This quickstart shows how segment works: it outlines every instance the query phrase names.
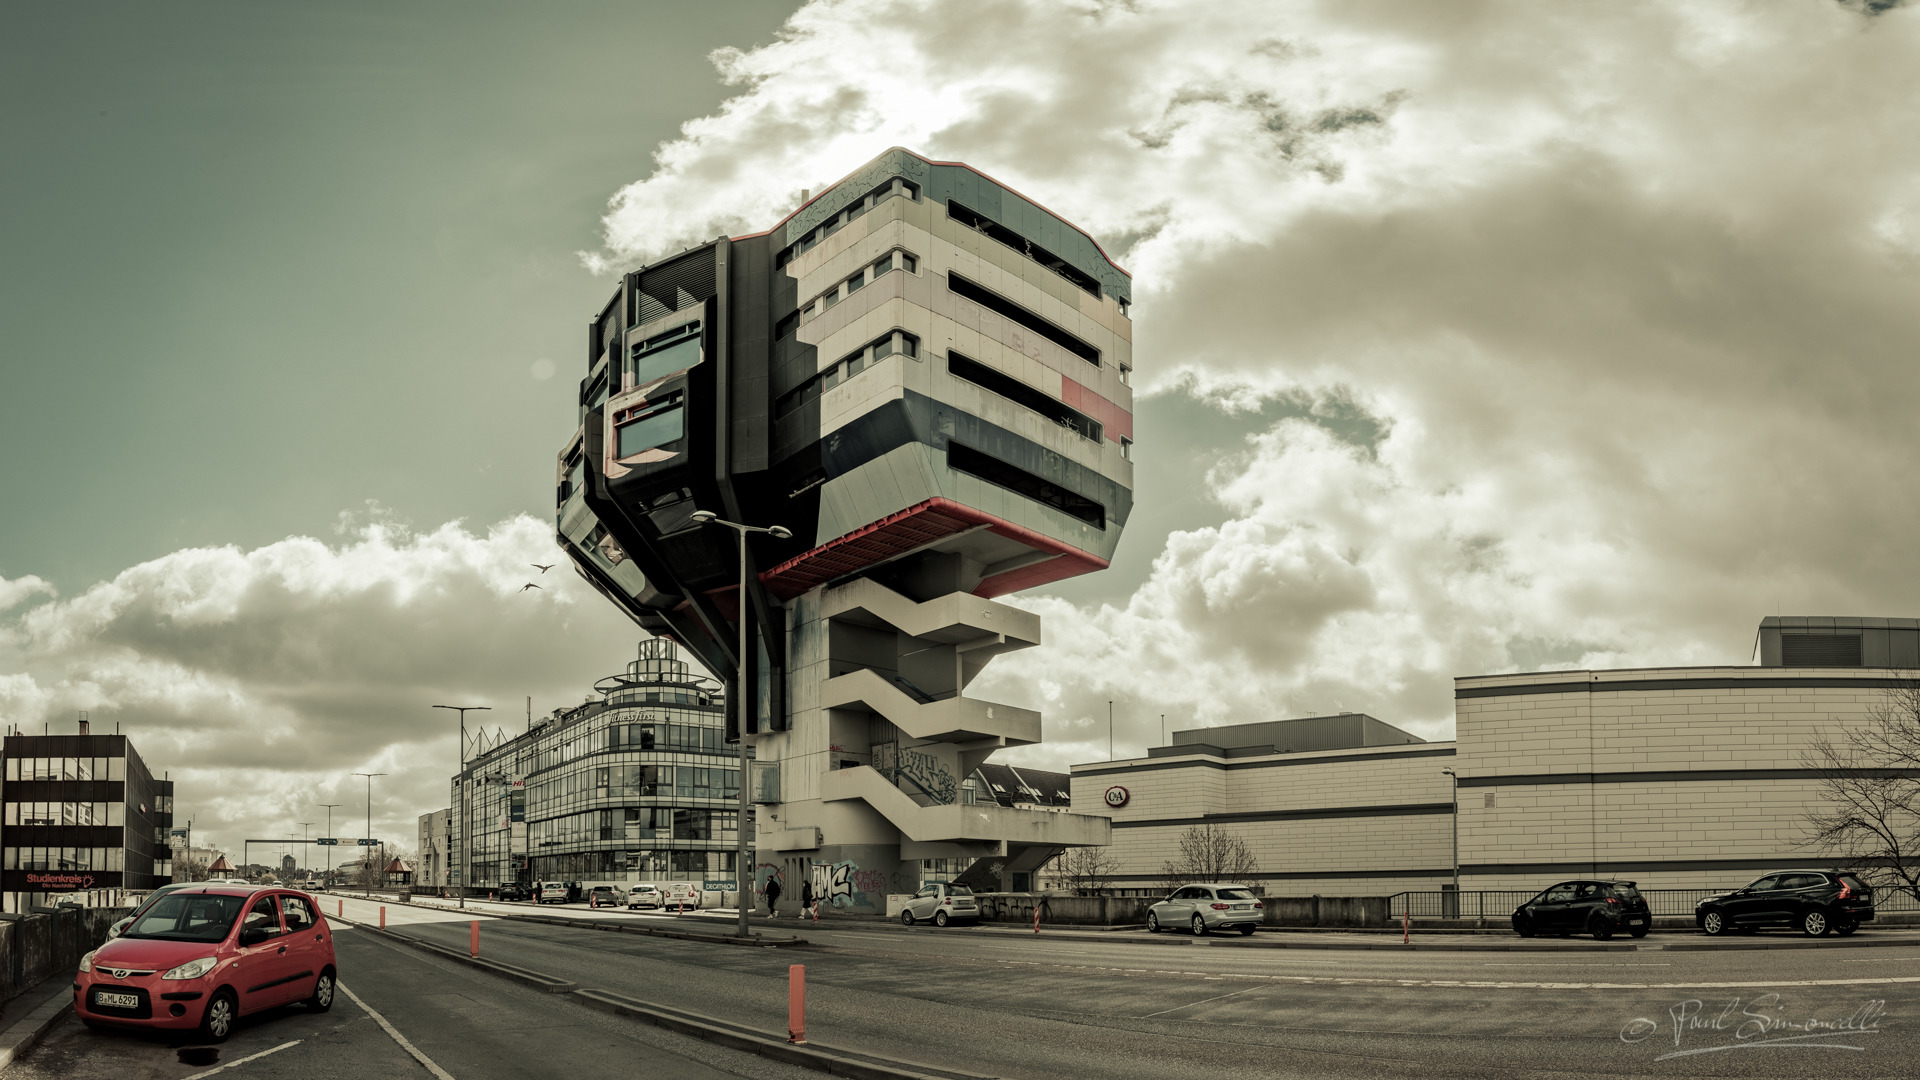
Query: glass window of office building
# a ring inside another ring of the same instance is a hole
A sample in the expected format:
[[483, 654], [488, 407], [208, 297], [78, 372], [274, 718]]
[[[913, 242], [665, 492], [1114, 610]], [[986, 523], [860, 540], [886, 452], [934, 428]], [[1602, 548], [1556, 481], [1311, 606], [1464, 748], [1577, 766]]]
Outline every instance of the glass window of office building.
[[[487, 890], [509, 882], [562, 881], [627, 882], [733, 879], [735, 865], [738, 783], [736, 752], [724, 739], [724, 701], [714, 680], [692, 674], [667, 640], [642, 641], [637, 658], [624, 673], [599, 680], [592, 700], [535, 721], [526, 733], [511, 737], [470, 733], [467, 759], [451, 790], [453, 886]], [[465, 882], [456, 869], [465, 864]]]

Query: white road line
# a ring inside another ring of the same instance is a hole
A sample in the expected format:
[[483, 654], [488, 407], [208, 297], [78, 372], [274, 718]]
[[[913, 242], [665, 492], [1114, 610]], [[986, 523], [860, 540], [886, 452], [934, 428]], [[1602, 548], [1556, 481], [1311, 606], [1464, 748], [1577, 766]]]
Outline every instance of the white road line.
[[1543, 964], [1537, 963], [1520, 963], [1484, 962], [1477, 966], [1488, 967], [1536, 967], [1563, 968], [1573, 966], [1619, 967], [1632, 967], [1632, 968], [1657, 966], [1670, 967], [1672, 963], [1656, 963], [1638, 962], [1616, 963], [1571, 961], [1564, 963]]
[[1180, 1011], [1264, 988], [1263, 986], [1256, 985], [1242, 990], [1209, 998], [1183, 1005], [1147, 1014], [1140, 1018], [1152, 1018], [1168, 1013]]
[[195, 1073], [189, 1075], [185, 1080], [197, 1080], [266, 1056], [299, 1044], [302, 1040], [294, 1040], [249, 1056], [225, 1063], [210, 1069]]
[[[1405, 988], [1448, 988], [1562, 990], [1727, 989], [1773, 989], [1799, 987], [1866, 986], [1920, 984], [1920, 976], [1867, 978], [1724, 982], [1544, 982], [1493, 980], [1377, 978], [1332, 976], [1231, 974], [1224, 976], [1203, 972], [1159, 971], [1153, 974], [1193, 975], [1294, 984], [1357, 986], [1395, 986]], [[998, 964], [1040, 967], [1060, 967], [1066, 970], [1102, 972], [1123, 972], [1127, 969], [1059, 965], [1030, 961], [1000, 960]]]
[[431, 1072], [439, 1080], [455, 1080], [452, 1076], [436, 1064], [402, 1035], [379, 1013], [373, 1009], [343, 984], [336, 982], [337, 988], [343, 992], [381, 1026], [391, 1038]]

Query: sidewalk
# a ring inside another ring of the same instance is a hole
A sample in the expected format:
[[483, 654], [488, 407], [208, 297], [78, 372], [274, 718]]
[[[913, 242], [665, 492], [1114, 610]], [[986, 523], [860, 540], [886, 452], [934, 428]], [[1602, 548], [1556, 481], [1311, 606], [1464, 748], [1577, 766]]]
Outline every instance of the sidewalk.
[[50, 977], [0, 1006], [0, 1069], [4, 1069], [27, 1051], [72, 1011], [73, 987], [78, 974], [77, 969], [70, 969]]

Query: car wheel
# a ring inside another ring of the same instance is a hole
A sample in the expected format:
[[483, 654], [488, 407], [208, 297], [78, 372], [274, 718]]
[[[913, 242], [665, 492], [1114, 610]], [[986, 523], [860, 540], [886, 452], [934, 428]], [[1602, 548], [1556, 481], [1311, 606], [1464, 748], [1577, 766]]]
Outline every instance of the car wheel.
[[1859, 929], [1859, 924], [1851, 920], [1836, 920], [1832, 927], [1835, 934], [1842, 936], [1850, 936]]
[[1149, 933], [1159, 933], [1162, 928], [1157, 917], [1157, 913], [1149, 911], [1146, 918], [1146, 928]]
[[1203, 917], [1196, 914], [1192, 919], [1191, 925], [1192, 933], [1196, 936], [1206, 935], [1207, 931], [1206, 925]]
[[1597, 914], [1590, 918], [1587, 929], [1594, 939], [1598, 941], [1610, 940], [1613, 935], [1613, 929], [1610, 923], [1602, 917]]
[[224, 1043], [231, 1034], [237, 1018], [237, 1004], [232, 992], [221, 988], [209, 1001], [200, 1026], [200, 1035], [202, 1040], [209, 1043]]
[[902, 910], [900, 918], [901, 925], [910, 927], [915, 924], [915, 919], [913, 913], [909, 910]]
[[1242, 936], [1251, 936], [1255, 931], [1255, 926], [1250, 923], [1246, 924], [1242, 924], [1239, 929]]
[[336, 976], [333, 968], [326, 968], [319, 974], [312, 994], [304, 1003], [310, 1011], [322, 1013], [329, 1011], [334, 997]]
[[1535, 936], [1536, 931], [1531, 921], [1523, 916], [1515, 915], [1512, 921], [1512, 926], [1517, 935], [1523, 938], [1531, 938]]
[[1643, 926], [1633, 928], [1630, 932], [1631, 936], [1637, 939], [1647, 937], [1651, 927]]
[[1706, 934], [1712, 936], [1721, 935], [1727, 928], [1723, 916], [1718, 912], [1708, 912], [1700, 918], [1700, 928]]
[[1826, 912], [1816, 910], [1807, 912], [1802, 917], [1800, 921], [1800, 928], [1806, 936], [1817, 937], [1825, 936], [1829, 929], [1829, 921]]
[[935, 913], [933, 921], [937, 927], [944, 928], [949, 924], [949, 918], [947, 912], [943, 911], [939, 911]]

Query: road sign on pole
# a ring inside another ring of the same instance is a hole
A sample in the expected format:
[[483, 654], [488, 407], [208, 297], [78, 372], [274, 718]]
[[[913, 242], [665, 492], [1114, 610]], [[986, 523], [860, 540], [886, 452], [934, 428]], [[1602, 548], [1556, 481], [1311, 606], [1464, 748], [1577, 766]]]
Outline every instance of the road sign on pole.
[[337, 846], [339, 842], [339, 838], [331, 837], [321, 837], [314, 840], [315, 844], [323, 846]]
[[369, 838], [361, 838], [356, 841], [358, 846], [376, 846], [381, 842], [377, 840]]

